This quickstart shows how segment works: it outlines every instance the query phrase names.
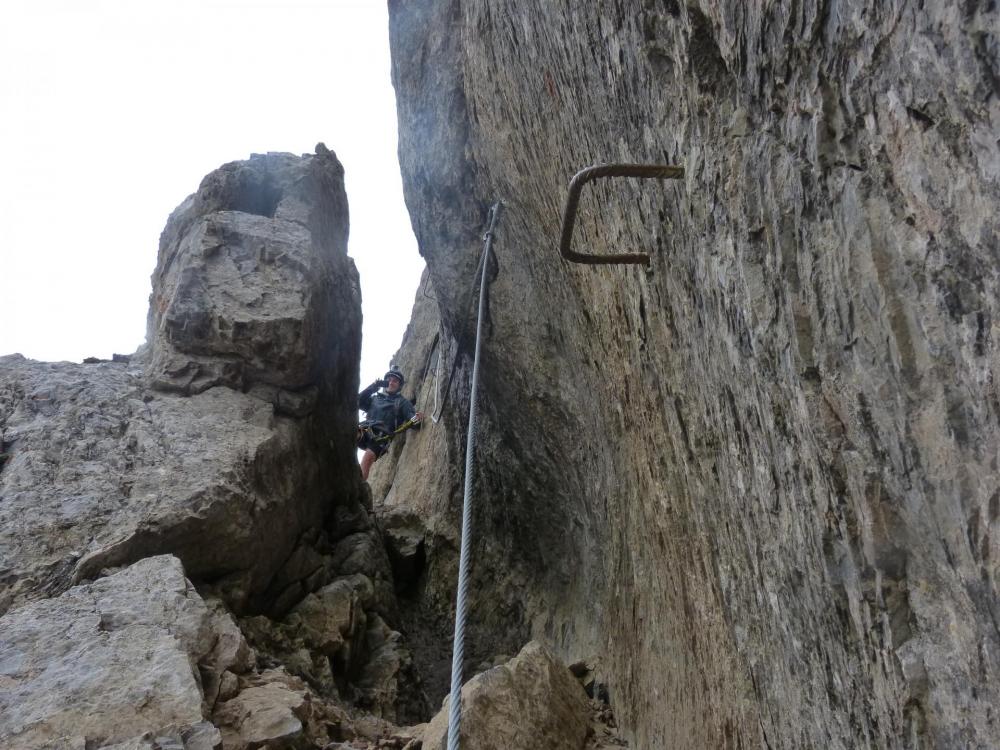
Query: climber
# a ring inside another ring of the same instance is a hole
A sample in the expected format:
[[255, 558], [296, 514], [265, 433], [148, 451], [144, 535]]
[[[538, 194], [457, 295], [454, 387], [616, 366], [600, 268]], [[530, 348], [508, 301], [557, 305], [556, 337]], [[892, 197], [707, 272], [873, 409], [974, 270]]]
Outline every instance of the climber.
[[402, 372], [392, 365], [383, 378], [372, 383], [359, 394], [358, 400], [359, 408], [366, 412], [367, 419], [358, 426], [357, 447], [365, 451], [360, 463], [363, 480], [367, 481], [371, 466], [386, 452], [393, 437], [411, 427], [418, 427], [423, 416], [400, 392], [405, 381]]

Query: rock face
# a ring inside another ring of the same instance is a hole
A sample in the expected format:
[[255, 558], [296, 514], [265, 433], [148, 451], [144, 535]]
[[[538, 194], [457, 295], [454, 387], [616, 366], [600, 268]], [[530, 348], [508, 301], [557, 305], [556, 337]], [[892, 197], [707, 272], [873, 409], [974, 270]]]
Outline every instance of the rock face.
[[331, 393], [348, 380], [357, 341], [346, 333], [354, 328], [359, 294], [354, 266], [346, 257], [348, 225], [342, 166], [325, 147], [306, 160], [286, 154], [269, 154], [230, 164], [206, 177], [199, 189], [172, 213], [161, 239], [148, 321], [149, 373], [156, 388], [195, 394], [220, 383], [246, 391], [258, 384], [262, 392], [272, 394], [277, 408], [300, 416], [309, 411], [319, 387]]
[[[218, 640], [209, 609], [186, 579], [178, 559], [164, 556], [147, 558], [121, 572], [85, 586], [77, 586], [56, 598], [35, 602], [0, 618], [0, 714], [0, 742], [5, 748], [94, 747], [124, 741], [148, 731], [155, 736], [196, 734], [203, 726], [200, 666], [215, 675], [233, 667], [244, 672], [249, 665], [240, 663], [237, 650], [220, 660], [210, 658]], [[203, 746], [207, 749], [216, 746], [219, 732], [213, 728], [216, 741]]]
[[148, 344], [131, 362], [82, 365], [35, 363], [16, 356], [0, 359], [0, 421], [7, 460], [0, 473], [1, 610], [32, 596], [57, 594], [74, 582], [152, 554], [169, 553], [179, 556], [193, 579], [212, 580], [235, 609], [282, 609], [325, 581], [311, 535], [335, 507], [357, 507], [357, 482], [352, 429], [360, 336], [360, 302], [356, 272], [346, 253], [347, 220], [342, 166], [325, 147], [312, 157], [270, 154], [218, 169], [172, 216], [164, 233], [154, 283]]
[[[450, 687], [451, 651], [454, 617], [449, 608], [454, 597], [459, 545], [458, 519], [464, 443], [457, 443], [454, 422], [445, 419], [435, 424], [432, 417], [439, 412], [450, 418], [448, 387], [454, 356], [446, 349], [451, 339], [439, 336], [440, 320], [426, 271], [402, 347], [394, 359], [407, 377], [406, 392], [426, 415], [422, 429], [409, 431], [393, 441], [390, 452], [375, 464], [369, 478], [374, 498], [379, 498], [376, 508], [392, 568], [400, 604], [400, 617], [414, 650], [413, 657], [433, 703], [438, 703]], [[503, 622], [497, 630], [485, 626], [481, 651], [491, 656], [499, 651], [515, 653], [527, 639], [524, 630], [503, 636]], [[451, 379], [455, 383], [469, 375], [459, 362]]]
[[[999, 11], [992, 5], [847, 2], [615, 2], [569, 5], [441, 0], [431, 3], [389, 2], [405, 194], [441, 320], [436, 334], [412, 330], [401, 353], [425, 410], [441, 355], [448, 403], [441, 424], [414, 434], [372, 473], [385, 519], [423, 518], [427, 559], [414, 595], [446, 622], [457, 526], [471, 355], [469, 300], [487, 208], [500, 197], [507, 203], [495, 247], [483, 368], [469, 654], [476, 660], [536, 636], [567, 657], [599, 655], [622, 728], [641, 747], [986, 747], [1000, 745], [995, 716], [1000, 646], [996, 625], [1000, 451], [997, 326], [1000, 173]], [[585, 189], [573, 245], [586, 253], [652, 251], [651, 267], [569, 265], [556, 251], [567, 181], [578, 169], [597, 162], [682, 163], [683, 181], [604, 180]], [[416, 316], [433, 318], [419, 294]]]
[[[73, 582], [151, 554], [170, 552], [181, 557], [193, 577], [218, 579], [227, 576], [228, 598], [238, 607], [267, 590], [276, 569], [287, 558], [308, 526], [321, 524], [326, 499], [319, 484], [320, 469], [312, 455], [308, 436], [293, 419], [276, 415], [271, 404], [227, 388], [215, 388], [192, 399], [157, 392], [147, 387], [141, 371], [117, 364], [86, 365], [44, 364], [7, 356], [2, 362], [4, 373], [5, 434], [13, 446], [12, 457], [0, 475], [5, 502], [0, 506], [0, 539], [4, 549], [5, 607], [35, 595], [57, 593]], [[293, 458], [305, 468], [299, 477], [280, 476], [276, 466]]]

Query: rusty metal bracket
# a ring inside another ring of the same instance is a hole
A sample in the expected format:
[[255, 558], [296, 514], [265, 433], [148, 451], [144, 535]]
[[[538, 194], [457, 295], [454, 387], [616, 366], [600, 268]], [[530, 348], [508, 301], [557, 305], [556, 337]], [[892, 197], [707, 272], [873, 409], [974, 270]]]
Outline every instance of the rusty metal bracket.
[[574, 252], [571, 248], [572, 235], [581, 191], [586, 182], [605, 177], [634, 177], [650, 179], [675, 179], [684, 177], [684, 167], [678, 166], [616, 163], [591, 166], [580, 171], [572, 178], [563, 215], [561, 236], [559, 248], [562, 257], [572, 262], [588, 264], [650, 264], [650, 255], [645, 253], [635, 253], [604, 255], [596, 255]]

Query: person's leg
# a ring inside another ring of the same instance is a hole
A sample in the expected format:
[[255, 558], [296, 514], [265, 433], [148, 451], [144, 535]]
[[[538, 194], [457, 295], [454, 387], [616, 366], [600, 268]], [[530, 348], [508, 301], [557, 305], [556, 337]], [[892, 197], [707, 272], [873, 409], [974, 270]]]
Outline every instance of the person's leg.
[[360, 466], [361, 466], [362, 477], [364, 481], [367, 481], [370, 470], [372, 466], [378, 457], [374, 451], [370, 449], [366, 449], [362, 457]]

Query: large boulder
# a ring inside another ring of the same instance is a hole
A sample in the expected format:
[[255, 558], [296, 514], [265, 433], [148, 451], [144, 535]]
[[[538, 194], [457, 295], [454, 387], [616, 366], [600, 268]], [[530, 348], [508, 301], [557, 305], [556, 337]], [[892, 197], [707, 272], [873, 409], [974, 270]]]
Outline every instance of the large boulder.
[[172, 556], [149, 557], [115, 574], [88, 585], [75, 587], [58, 597], [32, 602], [0, 618], [0, 746], [12, 749], [95, 747], [122, 742], [144, 735], [187, 738], [189, 747], [209, 750], [218, 744], [219, 732], [205, 723], [206, 709], [202, 688], [204, 676], [249, 668], [245, 649], [226, 647], [226, 634], [235, 626], [220, 622], [186, 579], [180, 562]]
[[136, 354], [82, 364], [33, 362], [15, 354], [0, 359], [0, 616], [0, 692], [6, 747], [106, 747], [120, 750], [315, 747], [355, 733], [341, 700], [361, 702], [383, 717], [423, 719], [426, 711], [402, 638], [377, 615], [397, 614], [390, 567], [357, 466], [354, 446], [360, 319], [358, 277], [346, 253], [347, 213], [342, 167], [322, 144], [314, 155], [266, 154], [217, 169], [171, 216], [161, 239], [145, 344]]
[[[460, 746], [469, 750], [582, 750], [590, 728], [590, 709], [585, 692], [568, 668], [537, 642], [531, 642], [512, 660], [473, 677], [462, 688]], [[422, 750], [446, 750], [448, 735], [450, 696], [441, 710], [424, 729]]]
[[219, 707], [214, 720], [224, 727], [223, 738], [225, 750], [246, 750], [263, 747], [299, 747], [307, 745], [304, 729], [309, 707], [307, 693], [279, 683], [270, 682], [260, 686], [249, 687]]
[[353, 444], [360, 337], [360, 298], [356, 271], [346, 253], [347, 215], [342, 166], [322, 145], [314, 155], [267, 154], [221, 167], [172, 215], [162, 238], [151, 303], [147, 344], [130, 360], [81, 365], [33, 362], [16, 355], [0, 358], [0, 428], [6, 460], [0, 469], [0, 612], [31, 597], [56, 594], [72, 584], [149, 555], [168, 553], [179, 555], [191, 577], [210, 582], [234, 609], [285, 609], [330, 577], [318, 554], [316, 530], [336, 511], [348, 518], [359, 513], [359, 483]]
[[155, 387], [191, 394], [222, 384], [245, 391], [257, 384], [275, 393], [275, 405], [294, 412], [308, 411], [319, 387], [337, 387], [351, 370], [343, 360], [355, 354], [358, 284], [352, 262], [346, 258], [348, 215], [342, 168], [334, 155], [321, 145], [314, 156], [302, 158], [287, 154], [254, 155], [249, 161], [228, 164], [205, 178], [199, 188], [171, 216], [161, 238], [148, 321], [148, 372]]
[[212, 718], [221, 731], [222, 750], [257, 750], [261, 748], [271, 748], [285, 750], [310, 750], [329, 746], [331, 738], [353, 735], [352, 723], [346, 711], [319, 699], [303, 681], [279, 669], [271, 669], [242, 678], [240, 692], [228, 700], [217, 704]]
[[[0, 540], [4, 577], [3, 608], [32, 596], [59, 593], [75, 581], [96, 576], [104, 568], [122, 565], [148, 555], [169, 552], [182, 557], [190, 575], [200, 578], [231, 576], [230, 596], [234, 604], [243, 604], [251, 592], [263, 592], [306, 526], [322, 523], [324, 491], [319, 485], [320, 472], [310, 441], [293, 419], [276, 415], [271, 404], [227, 388], [216, 388], [191, 399], [148, 389], [141, 372], [122, 364], [77, 365], [36, 363], [16, 357], [0, 358], [5, 380], [0, 389], [0, 401], [8, 410], [4, 422], [11, 455], [0, 476], [5, 502], [0, 505]], [[293, 460], [299, 468], [294, 476], [286, 476], [280, 467]]]

